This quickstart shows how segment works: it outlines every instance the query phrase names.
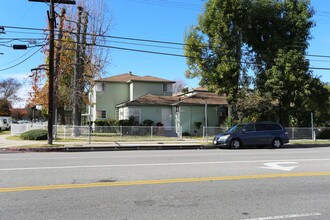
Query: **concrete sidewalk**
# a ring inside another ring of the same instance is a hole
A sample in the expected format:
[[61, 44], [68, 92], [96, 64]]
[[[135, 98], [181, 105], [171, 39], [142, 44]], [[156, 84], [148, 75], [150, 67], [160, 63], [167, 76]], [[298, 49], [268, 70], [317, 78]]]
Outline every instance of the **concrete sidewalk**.
[[[171, 140], [167, 141], [162, 140], [152, 141], [146, 141], [114, 142], [93, 142], [90, 144], [87, 142], [83, 142], [79, 141], [75, 142], [67, 142], [53, 141], [54, 146], [47, 146], [47, 141], [14, 140], [6, 139], [11, 135], [0, 135], [0, 152], [18, 152], [16, 151], [27, 152], [31, 151], [36, 152], [44, 152], [55, 151], [62, 152], [85, 151], [106, 151], [129, 150], [152, 150], [185, 149], [210, 149], [214, 148], [210, 138], [209, 142], [187, 138], [182, 140]], [[319, 144], [315, 143], [301, 144], [292, 142], [283, 146], [283, 148], [300, 148], [323, 147], [330, 147], [329, 140], [322, 143], [321, 140]]]
[[187, 139], [174, 141], [153, 141], [119, 142], [94, 142], [90, 144], [87, 142], [65, 142], [53, 141], [54, 146], [50, 147], [46, 147], [41, 145], [47, 145], [47, 141], [41, 141], [19, 140], [8, 140], [9, 135], [0, 135], [0, 149], [4, 150], [35, 151], [90, 151], [113, 150], [129, 150], [152, 149], [195, 149], [206, 148], [209, 144], [206, 142], [196, 141], [191, 139]]

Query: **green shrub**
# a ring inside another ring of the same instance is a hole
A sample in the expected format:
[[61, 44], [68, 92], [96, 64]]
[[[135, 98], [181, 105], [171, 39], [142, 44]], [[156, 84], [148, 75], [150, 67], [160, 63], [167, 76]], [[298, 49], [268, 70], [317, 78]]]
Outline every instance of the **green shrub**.
[[94, 122], [95, 126], [117, 126], [118, 122], [118, 121], [110, 119], [108, 120], [97, 120]]
[[24, 140], [47, 140], [47, 130], [39, 129], [34, 129], [36, 130], [32, 130], [22, 133], [20, 136], [20, 138]]
[[164, 126], [162, 122], [159, 122], [155, 125], [158, 126]]
[[114, 120], [110, 119], [106, 122], [108, 122], [108, 126], [117, 126], [117, 123], [116, 125], [117, 121], [118, 120]]
[[138, 125], [135, 121], [135, 120], [134, 116], [130, 116], [128, 120], [120, 120], [117, 122], [117, 126], [131, 126]]
[[317, 139], [330, 139], [330, 129], [322, 129], [320, 133], [317, 135]]
[[190, 133], [188, 132], [184, 132], [183, 131], [182, 136], [190, 136]]
[[143, 121], [143, 125], [146, 126], [153, 126], [154, 124], [155, 123], [151, 120], [147, 119]]
[[105, 120], [97, 120], [93, 123], [95, 123], [95, 126], [108, 126], [108, 122]]

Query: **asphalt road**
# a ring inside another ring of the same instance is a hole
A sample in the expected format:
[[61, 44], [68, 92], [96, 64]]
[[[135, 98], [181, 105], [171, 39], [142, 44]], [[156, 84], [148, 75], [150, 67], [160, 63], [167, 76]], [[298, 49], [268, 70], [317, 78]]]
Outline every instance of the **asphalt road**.
[[225, 150], [197, 150], [141, 151], [66, 153], [26, 153], [0, 154], [0, 219], [149, 219], [257, 219], [261, 220], [272, 219], [330, 219], [330, 147], [318, 148]]

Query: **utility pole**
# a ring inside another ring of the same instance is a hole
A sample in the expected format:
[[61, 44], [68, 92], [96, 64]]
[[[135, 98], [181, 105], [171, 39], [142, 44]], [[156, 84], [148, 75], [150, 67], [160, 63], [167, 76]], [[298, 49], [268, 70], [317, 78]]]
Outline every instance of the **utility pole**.
[[75, 1], [71, 0], [30, 0], [28, 1], [35, 2], [48, 2], [50, 3], [49, 20], [49, 27], [50, 31], [49, 42], [49, 88], [48, 93], [49, 91], [48, 106], [48, 144], [52, 145], [53, 143], [53, 113], [54, 107], [53, 103], [54, 95], [54, 28], [56, 19], [55, 16], [55, 8], [54, 3], [67, 4], [75, 4]]
[[[59, 98], [58, 90], [59, 78], [61, 74], [60, 73], [61, 56], [62, 50], [62, 44], [63, 34], [64, 22], [66, 11], [64, 8], [61, 11], [59, 29], [58, 36], [58, 40], [56, 48], [55, 63], [55, 68], [54, 75], [55, 73], [54, 79], [55, 77], [54, 88], [54, 101], [53, 99], [54, 110], [55, 114], [53, 114], [53, 119], [55, 123], [55, 125], [57, 125], [57, 118], [58, 110], [57, 112], [58, 107], [57, 106]], [[57, 132], [56, 130], [56, 126], [55, 127], [55, 136]]]
[[76, 43], [76, 54], [75, 61], [76, 63], [74, 71], [73, 88], [74, 88], [73, 99], [73, 110], [72, 114], [73, 118], [73, 136], [79, 136], [80, 133], [78, 128], [81, 124], [81, 115], [80, 98], [81, 94], [78, 93], [80, 93], [80, 89], [81, 71], [81, 65], [82, 67], [81, 58], [81, 49], [80, 45], [81, 31], [81, 24], [83, 8], [82, 7], [78, 7], [78, 20], [77, 24]]

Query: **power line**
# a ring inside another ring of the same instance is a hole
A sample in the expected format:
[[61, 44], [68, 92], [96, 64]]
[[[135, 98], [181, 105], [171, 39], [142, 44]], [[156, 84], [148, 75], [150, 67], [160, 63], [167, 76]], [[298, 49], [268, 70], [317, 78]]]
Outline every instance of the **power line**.
[[[94, 37], [101, 37], [118, 39], [136, 41], [147, 42], [164, 44], [168, 44], [179, 45], [184, 46], [188, 44], [170, 41], [164, 41], [148, 39], [136, 38], [127, 37], [108, 35], [104, 35], [91, 33], [87, 33], [86, 35]], [[40, 31], [49, 31], [48, 29], [34, 28], [26, 27], [8, 26], [3, 26], [4, 28], [15, 29], [27, 30]], [[70, 31], [62, 31], [65, 33], [76, 34], [76, 32]], [[38, 33], [41, 34], [43, 33]], [[57, 31], [56, 29], [55, 31]]]
[[1, 66], [6, 66], [19, 60], [24, 57], [32, 51], [33, 50], [29, 50], [21, 56], [16, 59], [4, 64], [0, 65]]
[[31, 55], [22, 61], [10, 67], [2, 69], [0, 69], [0, 71], [3, 71], [11, 69], [18, 66], [19, 65], [23, 63], [32, 57], [43, 48], [40, 48], [37, 50]]
[[[145, 42], [153, 43], [168, 44], [174, 45], [187, 46], [187, 44], [183, 43], [167, 41], [154, 40], [137, 38], [125, 37], [107, 35], [91, 34], [89, 33], [85, 35], [92, 36], [96, 36], [108, 38], [114, 38], [124, 40], [138, 41]], [[138, 52], [145, 53], [163, 55], [170, 56], [183, 57], [187, 57], [187, 56], [180, 54], [169, 53], [163, 52], [154, 51], [129, 48], [111, 46], [98, 44], [88, 44], [88, 46], [95, 46], [114, 49], [121, 50]], [[24, 29], [27, 30], [40, 30], [45, 31], [45, 29], [33, 28], [27, 27], [23, 27], [3, 26], [6, 28]], [[162, 46], [153, 45], [137, 44], [125, 42], [118, 42], [118, 41], [114, 43], [132, 44], [134, 45], [145, 46], [160, 47]], [[330, 56], [326, 55], [322, 55], [308, 54], [306, 56], [325, 58], [330, 58]], [[256, 63], [246, 62], [240, 62], [243, 64], [254, 64]], [[221, 61], [228, 62], [236, 62], [238, 61], [233, 61], [223, 60]], [[67, 31], [66, 32], [66, 33], [75, 34], [75, 32]], [[71, 43], [75, 43], [77, 42], [71, 41], [68, 42]], [[180, 49], [178, 48], [170, 48], [173, 49]], [[320, 70], [321, 70], [325, 68], [321, 68]], [[106, 40], [106, 42], [110, 42], [108, 41]]]
[[[132, 41], [136, 41], [152, 43], [166, 44], [184, 46], [189, 46], [189, 44], [179, 42], [167, 41], [156, 40], [148, 39], [137, 38], [118, 36], [109, 35], [105, 35], [90, 33], [85, 34], [88, 36], [97, 37], [111, 38], [116, 39], [127, 40]], [[4, 26], [2, 27], [14, 29], [34, 30], [44, 31], [48, 31], [48, 29], [26, 27], [8, 26]], [[310, 54], [308, 54], [305, 56], [316, 57], [330, 58], [330, 56], [326, 55]], [[76, 34], [76, 32], [72, 31], [63, 31], [66, 33], [72, 34]], [[46, 34], [44, 33], [38, 33], [41, 34]], [[295, 46], [293, 45], [287, 45], [290, 46]], [[209, 46], [205, 46], [205, 48], [207, 47]]]
[[330, 70], [330, 68], [324, 67], [311, 67], [308, 69], [317, 70]]

